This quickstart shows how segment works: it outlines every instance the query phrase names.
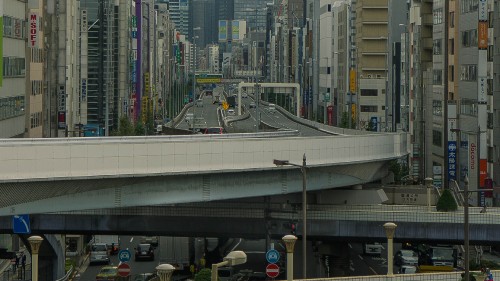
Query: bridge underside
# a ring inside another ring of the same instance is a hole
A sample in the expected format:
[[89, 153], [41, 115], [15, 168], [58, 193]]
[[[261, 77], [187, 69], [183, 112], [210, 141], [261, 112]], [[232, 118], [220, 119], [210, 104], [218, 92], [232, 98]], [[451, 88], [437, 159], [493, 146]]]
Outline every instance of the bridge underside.
[[[289, 194], [302, 191], [302, 175], [299, 168], [293, 167], [284, 167], [270, 170], [251, 170], [243, 172], [225, 172], [201, 174], [182, 174], [159, 176], [119, 178], [82, 178], [71, 180], [21, 182], [10, 182], [0, 184], [0, 216], [19, 214], [34, 214], [83, 210], [162, 205], [198, 202], [206, 202], [220, 200]], [[387, 161], [366, 163], [355, 163], [348, 165], [331, 166], [308, 168], [307, 173], [307, 191], [314, 191], [358, 185], [380, 180], [388, 174]]]
[[[300, 239], [302, 234], [300, 221], [273, 217], [276, 211], [264, 209], [260, 212], [242, 209], [232, 218], [231, 212], [235, 206], [219, 210], [221, 215], [214, 215], [213, 210], [206, 213], [201, 203], [198, 209], [191, 209], [188, 213], [197, 213], [193, 215], [185, 214], [185, 209], [173, 207], [152, 207], [145, 211], [156, 214], [149, 216], [143, 215], [145, 210], [130, 210], [131, 214], [136, 211], [140, 214], [131, 215], [67, 214], [43, 214], [31, 215], [31, 230], [33, 234], [111, 234], [134, 235], [155, 235], [193, 237], [226, 237], [256, 239], [269, 237], [279, 239], [290, 232], [289, 224], [293, 221], [298, 224], [297, 235]], [[386, 242], [386, 237], [383, 228], [384, 221], [321, 220], [315, 219], [308, 219], [308, 240], [362, 242], [373, 241]], [[397, 227], [395, 238], [396, 242], [413, 242], [463, 244], [463, 223], [432, 223], [420, 224], [396, 221]], [[500, 245], [500, 234], [496, 225], [481, 224], [470, 226], [470, 242], [474, 245]], [[0, 217], [0, 233], [12, 233], [12, 217]], [[248, 217], [243, 217], [244, 212], [248, 213]]]

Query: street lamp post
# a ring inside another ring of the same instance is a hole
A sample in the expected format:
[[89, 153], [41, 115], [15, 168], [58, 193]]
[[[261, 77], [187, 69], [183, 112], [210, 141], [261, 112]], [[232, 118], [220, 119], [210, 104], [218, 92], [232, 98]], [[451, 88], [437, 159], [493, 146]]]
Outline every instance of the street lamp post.
[[433, 180], [433, 178], [428, 177], [424, 179], [425, 184], [426, 182], [427, 192], [427, 211], [430, 212], [431, 212], [431, 191]]
[[391, 222], [388, 222], [383, 225], [388, 241], [388, 254], [387, 252], [388, 258], [388, 269], [387, 276], [393, 276], [393, 241], [395, 230], [397, 226], [396, 224]]
[[464, 280], [469, 281], [469, 189], [469, 180], [467, 175], [464, 180], [464, 202], [463, 206], [464, 210], [464, 250], [465, 258], [464, 256], [465, 261], [464, 270], [465, 276]]
[[287, 258], [287, 269], [286, 267], [287, 275], [287, 281], [292, 281], [293, 279], [293, 256], [295, 243], [297, 239], [297, 237], [293, 235], [287, 235], [282, 238], [286, 246]]
[[307, 175], [306, 171], [307, 167], [306, 160], [306, 156], [304, 152], [303, 156], [303, 160], [302, 165], [291, 163], [287, 160], [281, 160], [273, 159], [273, 163], [278, 166], [282, 166], [286, 165], [300, 167], [302, 175], [302, 216], [303, 214], [302, 221], [303, 221], [302, 228], [302, 258], [302, 267], [303, 279], [307, 279], [307, 268], [306, 264], [307, 258], [306, 259], [307, 249], [307, 184]]
[[233, 266], [242, 264], [246, 263], [247, 259], [247, 258], [246, 254], [242, 251], [232, 251], [225, 257], [224, 257], [222, 262], [212, 264], [211, 281], [217, 281], [218, 279], [218, 268], [224, 266]]
[[171, 281], [171, 278], [173, 273], [175, 269], [175, 267], [170, 264], [161, 264], [156, 267], [156, 268], [160, 281]]
[[43, 238], [39, 236], [32, 236], [28, 238], [28, 240], [31, 248], [32, 260], [32, 281], [38, 281], [38, 267], [39, 269], [38, 263], [38, 259], [39, 251]]
[[[193, 104], [197, 103], [196, 102], [196, 76], [197, 60], [197, 56], [196, 45], [195, 41], [198, 36], [194, 35], [194, 32], [199, 30], [202, 28], [198, 27], [194, 27], [193, 30], [193, 79], [192, 86]], [[193, 134], [195, 131], [195, 123], [196, 117], [195, 119], [196, 110], [194, 106], [193, 108]]]

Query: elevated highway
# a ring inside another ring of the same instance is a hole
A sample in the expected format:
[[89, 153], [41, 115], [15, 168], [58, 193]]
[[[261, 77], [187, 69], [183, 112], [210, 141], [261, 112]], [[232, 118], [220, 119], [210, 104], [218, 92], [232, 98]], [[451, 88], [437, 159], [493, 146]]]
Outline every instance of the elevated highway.
[[[77, 234], [123, 234], [180, 236], [193, 237], [222, 237], [262, 239], [268, 236], [277, 239], [290, 232], [290, 222], [300, 223], [302, 215], [299, 208], [291, 204], [258, 202], [255, 200], [239, 201], [212, 202], [176, 205], [93, 210], [31, 215], [31, 232], [42, 234], [54, 233]], [[463, 208], [453, 212], [437, 212], [434, 208], [429, 212], [426, 206], [392, 205], [354, 205], [344, 206], [308, 204], [308, 239], [313, 241], [360, 242], [376, 241], [385, 242], [386, 236], [382, 225], [386, 222], [393, 222], [397, 224], [395, 242], [416, 242], [448, 244], [463, 244]], [[490, 208], [487, 213], [480, 213], [481, 208], [471, 208], [469, 216], [470, 220], [470, 241], [472, 245], [500, 245], [500, 208]], [[0, 233], [12, 233], [12, 219], [8, 217], [0, 217]], [[297, 236], [301, 238], [301, 227], [297, 227]]]

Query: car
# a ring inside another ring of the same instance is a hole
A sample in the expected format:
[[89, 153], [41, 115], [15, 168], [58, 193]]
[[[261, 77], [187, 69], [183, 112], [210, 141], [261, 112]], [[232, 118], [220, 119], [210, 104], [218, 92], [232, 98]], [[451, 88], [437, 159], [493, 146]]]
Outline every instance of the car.
[[403, 265], [398, 272], [398, 273], [403, 274], [413, 274], [417, 272], [417, 267], [415, 266]]
[[196, 106], [199, 107], [203, 107], [203, 100], [202, 99], [198, 99], [196, 102]]
[[275, 104], [270, 103], [268, 106], [268, 110], [270, 113], [274, 113], [276, 109], [276, 108]]
[[152, 245], [150, 244], [143, 244], [141, 243], [140, 245], [139, 243], [135, 249], [135, 261], [144, 260], [149, 260], [154, 261], [155, 257], [154, 253], [154, 249]]
[[211, 128], [206, 128], [203, 132], [203, 134], [222, 134], [224, 133], [224, 129], [221, 127], [209, 127]]
[[92, 243], [90, 247], [90, 258], [89, 263], [92, 264], [102, 263], [109, 264], [110, 262], [110, 251], [106, 243]]
[[397, 266], [409, 265], [410, 266], [418, 266], [418, 262], [419, 258], [418, 259], [418, 254], [412, 250], [408, 250], [402, 249], [397, 252], [394, 257], [394, 264]]
[[152, 280], [157, 277], [157, 275], [153, 273], [141, 273], [137, 275], [136, 275], [133, 281], [147, 281]]
[[103, 266], [99, 271], [97, 275], [96, 276], [96, 281], [113, 281], [118, 280], [118, 270], [117, 266]]
[[229, 109], [227, 112], [228, 115], [230, 116], [234, 116], [235, 114], [235, 113], [234, 109]]
[[250, 108], [256, 108], [256, 103], [254, 102], [250, 102], [249, 107]]
[[140, 243], [143, 244], [150, 244], [154, 247], [157, 247], [158, 245], [158, 237], [156, 236], [142, 236], [140, 239]]

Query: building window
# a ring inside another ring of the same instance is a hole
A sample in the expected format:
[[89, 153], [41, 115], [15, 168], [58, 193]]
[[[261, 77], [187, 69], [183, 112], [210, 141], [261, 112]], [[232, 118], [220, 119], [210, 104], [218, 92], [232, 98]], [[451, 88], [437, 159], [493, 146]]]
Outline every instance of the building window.
[[440, 147], [442, 146], [442, 132], [437, 130], [433, 130], [432, 139], [433, 137], [433, 144]]
[[480, 1], [474, 0], [461, 0], [460, 3], [461, 7], [460, 7], [462, 15], [464, 13], [466, 13], [473, 12], [478, 10], [478, 2]]
[[433, 85], [442, 85], [442, 70], [433, 70]]
[[361, 89], [360, 95], [363, 96], [378, 96], [378, 92], [377, 89]]
[[26, 26], [26, 22], [23, 20], [7, 16], [3, 16], [3, 28], [4, 36], [7, 37], [18, 39], [25, 39], [26, 37], [26, 32], [25, 34]]
[[449, 74], [448, 80], [452, 82], [454, 81], [454, 65], [450, 65], [448, 69], [448, 76]]
[[1, 98], [0, 101], [0, 120], [2, 120], [15, 117], [20, 116], [24, 114], [24, 110], [25, 100], [24, 96], [17, 96], [15, 97]]
[[433, 11], [433, 24], [435, 25], [443, 23], [443, 10], [444, 9], [440, 8]]
[[475, 116], [477, 116], [477, 101], [473, 99], [462, 99], [460, 105], [460, 113], [464, 115]]
[[377, 106], [361, 105], [360, 107], [360, 111], [363, 112], [377, 112]]
[[477, 29], [474, 29], [470, 30], [462, 31], [461, 35], [462, 39], [462, 46], [465, 47], [477, 47], [478, 45], [478, 38]]
[[35, 128], [41, 126], [42, 120], [41, 116], [42, 116], [41, 112], [37, 112], [30, 115], [30, 126], [31, 128]]
[[436, 55], [440, 55], [442, 52], [442, 39], [435, 39], [437, 40], [433, 40], [433, 54]]
[[461, 65], [461, 69], [460, 80], [463, 81], [476, 81], [477, 79], [477, 65]]
[[31, 95], [34, 96], [38, 95], [42, 93], [42, 81], [38, 80], [35, 80], [31, 81]]
[[25, 58], [9, 57], [4, 57], [3, 60], [3, 73], [4, 77], [21, 77], [25, 75]]
[[42, 49], [38, 48], [31, 48], [31, 62], [34, 63], [40, 63], [44, 62], [44, 54]]
[[442, 101], [437, 100], [433, 100], [433, 115], [438, 116], [442, 116]]
[[450, 12], [449, 15], [449, 27], [452, 28], [454, 27], [454, 12]]

